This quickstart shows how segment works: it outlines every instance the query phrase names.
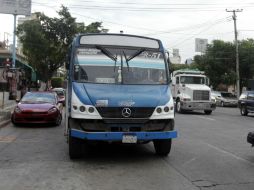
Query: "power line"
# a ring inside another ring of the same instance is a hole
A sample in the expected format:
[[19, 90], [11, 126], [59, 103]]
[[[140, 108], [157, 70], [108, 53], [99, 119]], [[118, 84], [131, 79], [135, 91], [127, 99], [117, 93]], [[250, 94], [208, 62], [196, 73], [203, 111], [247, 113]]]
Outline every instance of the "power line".
[[207, 27], [202, 30], [197, 34], [192, 36], [179, 41], [178, 41], [173, 45], [171, 46], [175, 47], [185, 42], [186, 41], [187, 41], [200, 34], [203, 32], [208, 30], [215, 25], [219, 24], [224, 23], [227, 21], [227, 22], [231, 20], [223, 20], [225, 21], [221, 20], [221, 21], [213, 22], [209, 22], [211, 23], [207, 26], [209, 27]]
[[[205, 26], [207, 24], [211, 25], [210, 24], [210, 23], [205, 22], [200, 24], [189, 26], [177, 28], [170, 30], [166, 31], [162, 31], [154, 30], [150, 28], [139, 27], [127, 25], [115, 22], [110, 21], [103, 19], [102, 22], [127, 27], [139, 30], [152, 31], [157, 33], [155, 33], [143, 34], [149, 36], [162, 34], [167, 33], [172, 33], [176, 31], [184, 31], [198, 28]], [[102, 20], [100, 19], [89, 16], [81, 14], [72, 11], [70, 12], [74, 15], [76, 15], [90, 19], [98, 21], [98, 20]], [[55, 7], [47, 5], [42, 3], [37, 3], [43, 6], [49, 7], [55, 10], [56, 11]], [[230, 16], [228, 16], [228, 17], [220, 19], [213, 21], [215, 22], [230, 18]]]
[[[197, 28], [199, 29], [200, 27], [204, 27], [206, 25], [210, 25], [210, 23], [206, 21], [204, 22], [199, 24], [188, 26], [176, 28], [171, 30], [165, 31], [158, 33], [151, 33], [145, 34], [150, 36], [155, 35], [168, 33], [172, 33], [176, 31], [186, 31], [188, 28], [188, 30], [197, 29]], [[223, 20], [231, 18], [229, 15], [228, 17], [219, 19], [214, 21], [215, 22], [223, 21]]]
[[[72, 4], [68, 6], [69, 8], [85, 10], [93, 10], [120, 11], [128, 11], [147, 12], [162, 12], [169, 11], [173, 12], [190, 11], [194, 12], [209, 11], [216, 11], [221, 10], [226, 8], [224, 7], [211, 7], [207, 6], [203, 7], [183, 7], [179, 6], [171, 7], [173, 6], [168, 7], [162, 6], [164, 7], [157, 7], [151, 6], [153, 7], [146, 6], [149, 5], [154, 5], [152, 4], [146, 4], [145, 3], [146, 7], [142, 6], [142, 7], [118, 6], [109, 6], [97, 5], [93, 5], [89, 4], [89, 5], [76, 4]], [[37, 2], [33, 2], [33, 4], [41, 4], [42, 6], [42, 3]], [[254, 4], [248, 4], [248, 7], [254, 6]], [[185, 4], [185, 6], [190, 5], [194, 5], [192, 4]]]

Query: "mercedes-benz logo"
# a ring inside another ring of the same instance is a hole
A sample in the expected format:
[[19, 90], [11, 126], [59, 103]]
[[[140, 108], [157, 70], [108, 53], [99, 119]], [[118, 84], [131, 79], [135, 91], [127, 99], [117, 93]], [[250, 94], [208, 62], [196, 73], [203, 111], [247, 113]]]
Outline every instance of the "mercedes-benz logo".
[[131, 109], [129, 108], [123, 108], [122, 111], [122, 116], [127, 118], [128, 117], [132, 116], [131, 115]]

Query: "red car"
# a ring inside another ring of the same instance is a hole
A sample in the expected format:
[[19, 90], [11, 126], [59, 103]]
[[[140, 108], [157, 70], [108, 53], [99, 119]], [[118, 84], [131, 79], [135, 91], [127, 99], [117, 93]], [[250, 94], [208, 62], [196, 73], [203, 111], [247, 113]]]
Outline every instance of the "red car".
[[55, 92], [27, 92], [19, 102], [15, 108], [12, 114], [11, 119], [13, 124], [34, 123], [52, 123], [56, 125], [60, 125], [62, 120], [62, 103]]

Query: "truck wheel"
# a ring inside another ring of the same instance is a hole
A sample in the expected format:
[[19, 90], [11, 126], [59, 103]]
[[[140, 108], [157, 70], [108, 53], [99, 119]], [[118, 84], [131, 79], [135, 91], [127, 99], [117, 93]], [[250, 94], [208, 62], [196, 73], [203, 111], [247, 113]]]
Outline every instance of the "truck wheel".
[[242, 116], [247, 116], [248, 114], [248, 112], [246, 106], [242, 105], [240, 108], [240, 112]]
[[70, 159], [77, 159], [82, 157], [82, 140], [71, 136], [71, 132], [69, 129], [69, 136], [68, 134], [69, 140], [68, 138], [69, 146], [69, 153]]
[[160, 140], [155, 140], [153, 141], [155, 150], [157, 155], [162, 156], [166, 156], [170, 153], [172, 141], [172, 139], [164, 139]]
[[210, 115], [212, 112], [212, 110], [204, 110], [204, 112], [206, 115]]
[[179, 100], [177, 100], [176, 103], [176, 112], [178, 113], [182, 113], [183, 112], [181, 106], [181, 104]]

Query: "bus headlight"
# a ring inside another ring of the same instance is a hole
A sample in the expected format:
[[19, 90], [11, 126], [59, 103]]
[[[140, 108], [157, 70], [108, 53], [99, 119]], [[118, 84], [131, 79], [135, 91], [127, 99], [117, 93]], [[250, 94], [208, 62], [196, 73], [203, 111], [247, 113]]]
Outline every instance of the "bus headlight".
[[162, 106], [157, 106], [154, 111], [151, 117], [149, 118], [152, 119], [173, 119], [174, 117], [174, 107], [173, 98], [171, 97], [168, 103]]

